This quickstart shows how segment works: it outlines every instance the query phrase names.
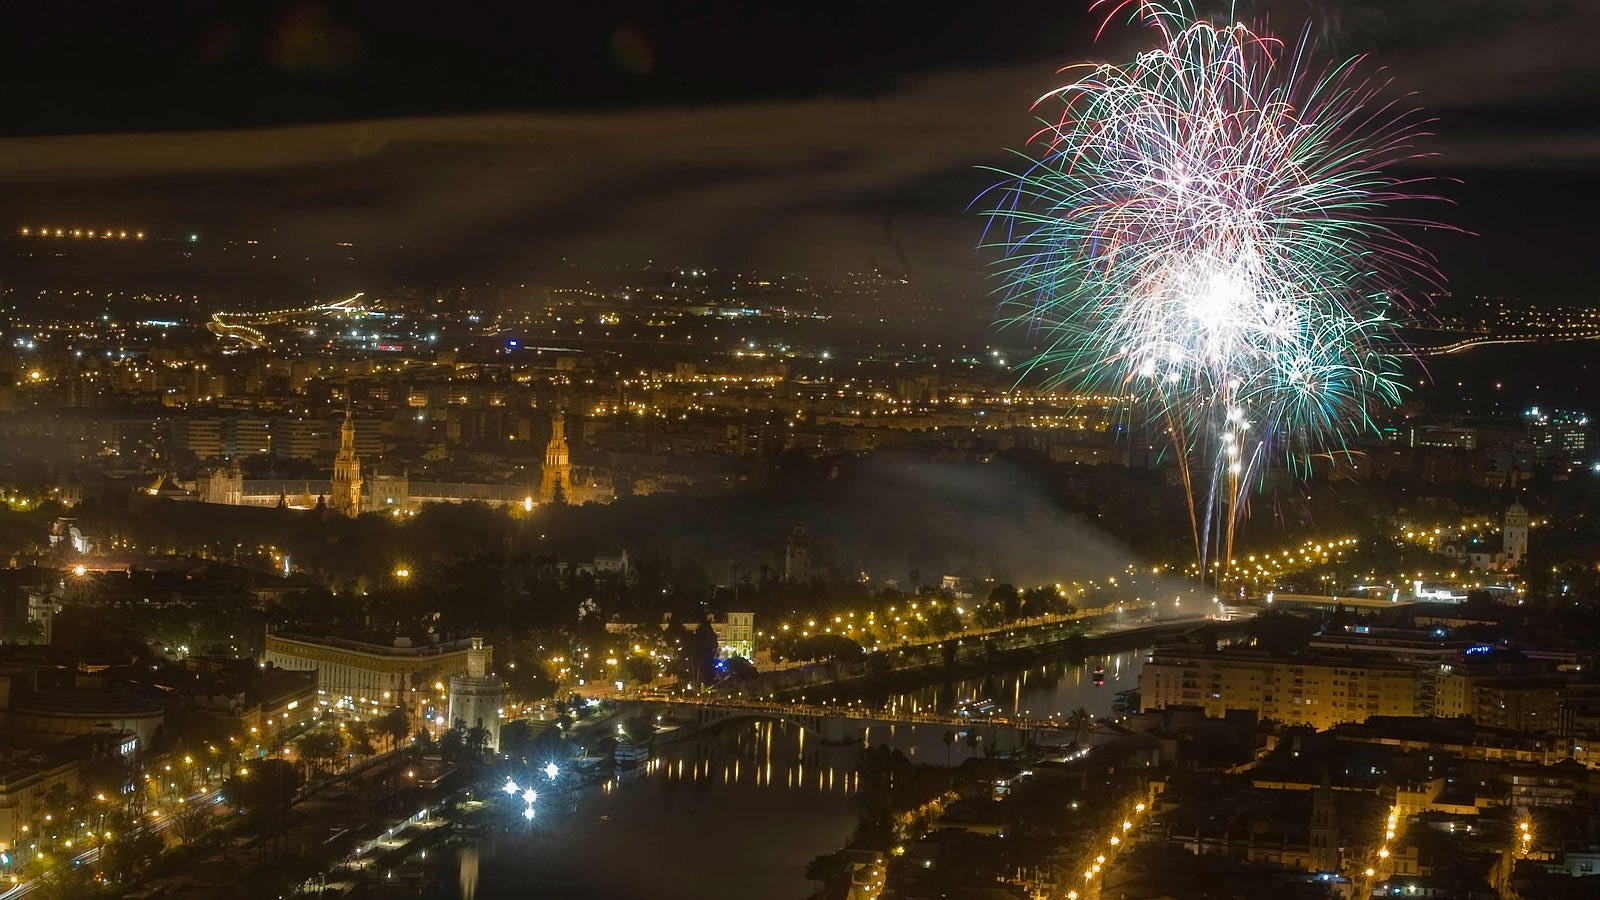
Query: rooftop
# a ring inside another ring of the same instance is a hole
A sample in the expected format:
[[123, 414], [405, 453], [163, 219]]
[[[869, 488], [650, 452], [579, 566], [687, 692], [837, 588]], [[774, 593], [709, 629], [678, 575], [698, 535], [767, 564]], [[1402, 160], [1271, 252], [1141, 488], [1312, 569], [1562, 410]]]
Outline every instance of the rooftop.
[[267, 635], [266, 639], [269, 650], [274, 642], [333, 648], [379, 656], [399, 658], [431, 658], [469, 650], [472, 639], [468, 639], [415, 646], [386, 645], [333, 636], [318, 636], [281, 632]]

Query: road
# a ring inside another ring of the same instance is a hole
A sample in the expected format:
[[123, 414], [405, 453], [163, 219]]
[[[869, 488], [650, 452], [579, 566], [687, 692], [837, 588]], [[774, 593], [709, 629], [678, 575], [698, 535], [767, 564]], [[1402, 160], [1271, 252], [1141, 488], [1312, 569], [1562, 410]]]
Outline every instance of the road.
[[[26, 896], [39, 886], [39, 878], [33, 878], [18, 883], [0, 895], [0, 900], [12, 900]], [[170, 827], [174, 817], [167, 815], [161, 815], [153, 822], [138, 827], [135, 831], [135, 835], [147, 832], [160, 834]], [[213, 788], [185, 798], [184, 802], [192, 802], [220, 804], [222, 800], [220, 788]], [[101, 848], [97, 845], [72, 858], [71, 865], [77, 867], [97, 862]]]

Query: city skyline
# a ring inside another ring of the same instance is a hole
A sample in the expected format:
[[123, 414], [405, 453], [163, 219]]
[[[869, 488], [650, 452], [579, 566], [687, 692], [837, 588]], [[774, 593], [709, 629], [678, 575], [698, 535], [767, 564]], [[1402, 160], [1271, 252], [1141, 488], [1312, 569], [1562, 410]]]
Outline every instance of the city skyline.
[[1600, 335], [1592, 193], [1600, 192], [1600, 5], [1574, 0], [1025, 0], [1000, 6], [669, 4], [168, 3], [146, 8], [68, 1], [0, 10], [0, 607], [0, 900], [508, 900], [533, 895], [590, 900], [1113, 900], [1593, 899], [1600, 887]]

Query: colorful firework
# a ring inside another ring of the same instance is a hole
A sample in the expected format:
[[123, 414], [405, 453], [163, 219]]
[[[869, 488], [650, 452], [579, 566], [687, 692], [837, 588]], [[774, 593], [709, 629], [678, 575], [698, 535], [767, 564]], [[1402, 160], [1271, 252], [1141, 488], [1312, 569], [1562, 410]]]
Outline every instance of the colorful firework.
[[1403, 291], [1437, 285], [1430, 257], [1403, 234], [1433, 223], [1399, 216], [1393, 206], [1426, 197], [1386, 169], [1419, 155], [1413, 145], [1423, 121], [1418, 110], [1386, 96], [1388, 85], [1363, 79], [1359, 57], [1325, 70], [1313, 69], [1306, 39], [1294, 47], [1242, 24], [1219, 25], [1197, 18], [1184, 0], [1098, 0], [1090, 6], [1146, 23], [1159, 43], [1127, 65], [1097, 64], [1070, 67], [1076, 78], [1036, 101], [1035, 109], [1060, 104], [1019, 156], [1026, 162], [989, 191], [990, 246], [999, 249], [1003, 320], [1027, 325], [1044, 348], [1029, 367], [1090, 391], [1130, 393], [1168, 435], [1189, 495], [1191, 524], [1202, 575], [1209, 557], [1226, 562], [1250, 491], [1276, 459], [1303, 472], [1314, 454], [1341, 450], [1356, 433], [1371, 426], [1371, 410], [1395, 402], [1401, 392], [1393, 311], [1410, 307]]

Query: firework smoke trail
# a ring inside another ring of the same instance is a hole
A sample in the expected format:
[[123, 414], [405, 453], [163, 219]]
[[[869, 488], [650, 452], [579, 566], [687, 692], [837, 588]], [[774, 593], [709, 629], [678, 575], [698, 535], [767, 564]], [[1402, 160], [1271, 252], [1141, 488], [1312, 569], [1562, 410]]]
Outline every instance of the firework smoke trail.
[[1149, 25], [1159, 40], [1129, 65], [1095, 64], [1069, 67], [1073, 81], [1042, 96], [1033, 108], [1061, 107], [1032, 137], [1017, 169], [979, 198], [987, 205], [986, 246], [998, 249], [1003, 322], [1025, 324], [1045, 348], [1028, 365], [1087, 392], [1129, 394], [1168, 435], [1189, 499], [1189, 513], [1202, 580], [1210, 558], [1225, 565], [1252, 487], [1278, 459], [1303, 475], [1314, 453], [1343, 449], [1356, 433], [1371, 428], [1371, 410], [1397, 402], [1401, 389], [1392, 312], [1412, 307], [1403, 290], [1438, 286], [1431, 257], [1404, 233], [1437, 225], [1394, 213], [1394, 206], [1429, 197], [1385, 169], [1419, 156], [1412, 144], [1424, 122], [1417, 110], [1383, 96], [1384, 84], [1364, 80], [1359, 57], [1321, 71], [1312, 67], [1306, 40], [1293, 47], [1241, 24], [1220, 25], [1198, 19], [1184, 0], [1096, 0], [1091, 8]]

